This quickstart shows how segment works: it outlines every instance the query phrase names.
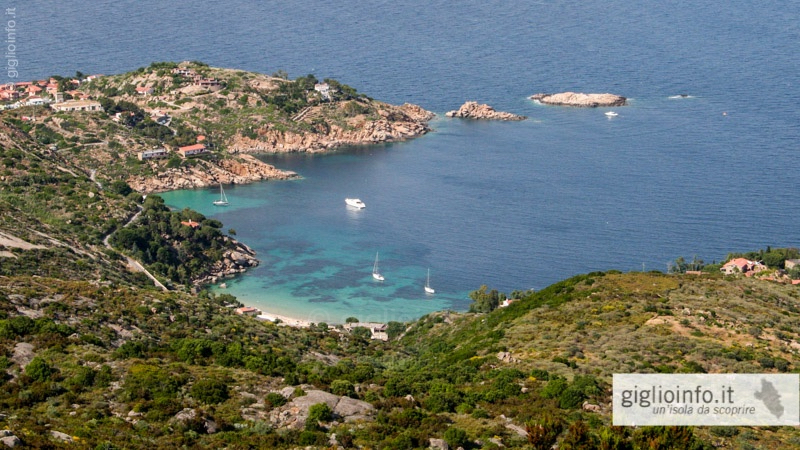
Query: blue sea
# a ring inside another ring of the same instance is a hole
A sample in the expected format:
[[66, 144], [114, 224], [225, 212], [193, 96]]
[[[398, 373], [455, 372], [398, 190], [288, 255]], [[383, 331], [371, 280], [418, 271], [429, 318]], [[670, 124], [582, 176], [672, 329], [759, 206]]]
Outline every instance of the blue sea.
[[[165, 193], [166, 202], [177, 208], [189, 206], [222, 221], [258, 253], [262, 266], [228, 283], [228, 292], [264, 310], [314, 321], [341, 322], [352, 315], [362, 320], [409, 320], [438, 309], [466, 310], [469, 292], [485, 284], [498, 290], [539, 289], [564, 278], [594, 270], [663, 270], [679, 256], [720, 262], [729, 252], [799, 245], [800, 89], [800, 2], [589, 1], [541, 2], [461, 1], [284, 2], [228, 1], [169, 2], [146, 0], [133, 3], [98, 0], [80, 7], [53, 0], [12, 1], [19, 80], [76, 72], [117, 74], [158, 61], [202, 60], [210, 65], [269, 73], [285, 69], [292, 78], [308, 74], [340, 80], [375, 98], [397, 104], [409, 101], [437, 113], [433, 133], [408, 142], [343, 149], [327, 155], [262, 155], [264, 161], [303, 175], [300, 180], [225, 187], [232, 206], [212, 207], [217, 189]], [[611, 120], [603, 114], [609, 109], [575, 109], [540, 106], [526, 98], [538, 92], [610, 92], [630, 98]], [[530, 118], [513, 124], [444, 119], [444, 113], [471, 99]], [[345, 207], [344, 197], [360, 197], [368, 207], [358, 212]], [[377, 252], [385, 282], [374, 282], [370, 272]], [[436, 295], [422, 292], [428, 268]]]

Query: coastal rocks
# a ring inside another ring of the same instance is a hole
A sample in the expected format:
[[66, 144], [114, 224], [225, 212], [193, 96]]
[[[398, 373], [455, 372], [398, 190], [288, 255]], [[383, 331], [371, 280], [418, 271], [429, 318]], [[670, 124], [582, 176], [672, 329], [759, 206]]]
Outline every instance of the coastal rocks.
[[309, 407], [319, 403], [326, 403], [333, 411], [335, 419], [347, 422], [368, 419], [374, 414], [374, 407], [369, 403], [347, 397], [338, 396], [330, 393], [318, 390], [308, 390], [305, 395], [294, 399], [285, 405], [270, 412], [269, 419], [273, 426], [277, 428], [288, 427], [298, 429], [302, 429], [308, 416]]
[[308, 133], [301, 134], [289, 131], [274, 129], [267, 129], [259, 130], [259, 139], [250, 139], [242, 137], [237, 138], [229, 148], [231, 151], [246, 152], [272, 152], [276, 153], [297, 152], [304, 152], [315, 153], [322, 152], [346, 145], [359, 145], [398, 141], [415, 137], [426, 133], [430, 130], [426, 124], [415, 122], [393, 122], [386, 119], [371, 121], [365, 121], [352, 128], [345, 129], [336, 125], [331, 125], [328, 134]]
[[435, 115], [414, 104], [396, 106], [381, 104], [375, 112], [378, 118], [371, 118], [361, 115], [347, 118], [343, 123], [322, 120], [319, 111], [309, 109], [302, 114], [302, 120], [315, 128], [315, 132], [292, 131], [272, 126], [267, 126], [256, 130], [257, 137], [234, 136], [227, 147], [230, 152], [248, 153], [267, 152], [271, 153], [302, 152], [317, 153], [348, 145], [359, 145], [401, 141], [423, 135], [432, 130], [426, 123]]
[[151, 177], [137, 176], [129, 179], [128, 184], [135, 190], [144, 194], [182, 189], [192, 189], [206, 187], [221, 184], [244, 184], [257, 181], [268, 180], [284, 180], [298, 177], [296, 173], [289, 171], [282, 171], [271, 165], [262, 162], [250, 155], [240, 155], [235, 159], [225, 159], [217, 161], [196, 160], [200, 163], [189, 167], [167, 169]]
[[225, 250], [222, 258], [214, 263], [211, 268], [207, 276], [193, 281], [195, 285], [199, 285], [218, 282], [221, 278], [231, 277], [244, 272], [248, 269], [259, 265], [259, 261], [255, 256], [255, 251], [246, 245], [226, 236], [225, 241], [231, 243], [232, 247]]
[[461, 106], [458, 110], [450, 111], [446, 113], [446, 117], [465, 118], [483, 120], [498, 120], [513, 121], [526, 120], [525, 116], [516, 115], [511, 113], [498, 111], [486, 104], [482, 104], [472, 101], [468, 101]]
[[536, 94], [530, 97], [533, 100], [543, 104], [561, 106], [588, 107], [614, 107], [626, 105], [627, 98], [617, 95], [608, 93], [600, 94], [591, 94], [568, 92], [553, 94]]

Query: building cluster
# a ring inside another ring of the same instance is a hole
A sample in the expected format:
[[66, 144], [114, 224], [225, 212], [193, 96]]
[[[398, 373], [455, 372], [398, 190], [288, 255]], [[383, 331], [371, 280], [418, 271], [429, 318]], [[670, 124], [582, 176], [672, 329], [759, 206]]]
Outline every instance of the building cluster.
[[178, 67], [173, 69], [172, 70], [172, 74], [191, 80], [193, 85], [202, 87], [212, 91], [219, 90], [222, 88], [221, 82], [214, 78], [206, 78], [199, 74], [193, 69], [185, 67]]
[[[205, 144], [198, 143], [192, 145], [177, 147], [173, 149], [173, 152], [183, 158], [188, 158], [208, 153], [208, 149]], [[165, 148], [158, 148], [156, 149], [142, 151], [137, 154], [139, 160], [144, 161], [144, 160], [164, 158], [169, 157], [170, 151]]]
[[[11, 102], [2, 108], [6, 109], [12, 109], [24, 106], [36, 106], [65, 103], [65, 95], [69, 95], [75, 101], [88, 101], [89, 95], [77, 89], [80, 84], [95, 79], [101, 75], [91, 75], [82, 80], [76, 79], [67, 80], [67, 88], [62, 91], [57, 79], [40, 80], [6, 83], [0, 87], [0, 101]], [[67, 106], [57, 110], [73, 111], [78, 110], [97, 110], [98, 105]], [[95, 108], [93, 109], [81, 109], [83, 108]]]
[[[39, 106], [48, 105], [57, 112], [103, 111], [102, 105], [97, 101], [90, 99], [87, 93], [77, 90], [81, 83], [93, 80], [101, 75], [91, 75], [82, 80], [72, 79], [68, 80], [68, 85], [76, 88], [63, 92], [59, 91], [59, 80], [55, 79], [10, 83], [0, 86], [0, 101], [16, 101], [1, 108], [12, 109], [24, 106]], [[209, 152], [207, 147], [203, 142], [206, 136], [199, 136], [196, 144], [172, 148], [173, 152], [184, 158], [200, 155]], [[137, 158], [141, 161], [168, 157], [171, 151], [166, 148], [158, 148], [139, 152]], [[210, 87], [219, 86], [219, 80], [201, 78], [191, 69], [182, 69], [181, 76], [194, 76], [195, 84]], [[171, 118], [166, 111], [157, 109], [150, 112], [150, 116], [153, 121], [162, 125], [169, 125]], [[152, 87], [146, 86], [141, 86], [136, 88], [137, 95], [152, 95], [154, 91]], [[118, 112], [111, 119], [118, 122], [133, 112]], [[69, 94], [73, 99], [65, 100], [65, 94]], [[30, 120], [29, 116], [22, 119]]]
[[749, 260], [745, 258], [734, 258], [724, 264], [721, 268], [721, 272], [727, 275], [742, 275], [748, 277], [752, 277], [756, 276], [760, 279], [770, 280], [772, 281], [795, 284], [800, 284], [800, 280], [796, 280], [790, 279], [788, 272], [796, 267], [800, 266], [800, 259], [787, 259], [784, 263], [784, 270], [772, 270], [760, 261]]

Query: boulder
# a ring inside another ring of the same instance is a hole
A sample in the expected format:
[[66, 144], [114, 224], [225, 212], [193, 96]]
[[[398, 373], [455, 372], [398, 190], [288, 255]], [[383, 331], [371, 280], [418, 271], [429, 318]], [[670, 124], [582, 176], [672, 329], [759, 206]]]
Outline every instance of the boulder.
[[295, 398], [284, 406], [272, 410], [269, 414], [269, 421], [277, 428], [288, 427], [298, 429], [302, 429], [308, 416], [310, 407], [316, 404], [325, 403], [330, 407], [337, 420], [348, 421], [367, 420], [374, 414], [374, 407], [369, 403], [347, 397], [340, 396], [319, 390], [307, 390], [305, 395]]
[[[176, 414], [169, 422], [180, 424], [185, 426], [197, 420], [198, 414], [196, 410], [191, 408], [185, 408]], [[201, 417], [200, 419], [207, 434], [212, 434], [218, 431], [218, 424], [213, 420], [207, 417]]]
[[497, 357], [500, 361], [508, 363], [514, 363], [518, 361], [517, 359], [512, 356], [510, 352], [498, 352]]
[[6, 447], [11, 448], [15, 448], [22, 445], [22, 443], [20, 439], [14, 435], [11, 435], [0, 438], [0, 443], [4, 444]]
[[53, 430], [50, 433], [52, 437], [60, 441], [67, 442], [73, 442], [73, 437], [65, 433]]
[[449, 446], [445, 440], [443, 439], [430, 438], [429, 443], [429, 447], [430, 449], [441, 450], [449, 450]]

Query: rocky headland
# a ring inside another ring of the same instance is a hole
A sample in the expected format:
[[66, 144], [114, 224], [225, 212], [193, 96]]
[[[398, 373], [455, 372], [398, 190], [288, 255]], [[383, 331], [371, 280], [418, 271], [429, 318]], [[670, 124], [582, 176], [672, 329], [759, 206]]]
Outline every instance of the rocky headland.
[[478, 120], [493, 120], [516, 121], [525, 120], [526, 116], [517, 115], [512, 113], [497, 111], [492, 107], [486, 104], [480, 104], [474, 101], [467, 101], [457, 110], [450, 111], [446, 113], [446, 117], [475, 119]]
[[236, 240], [226, 236], [224, 239], [225, 243], [230, 245], [224, 250], [222, 258], [214, 263], [205, 277], [193, 280], [194, 285], [215, 284], [222, 279], [229, 278], [242, 273], [249, 269], [259, 265], [259, 260], [255, 257], [256, 252], [246, 245]]
[[345, 145], [362, 145], [401, 141], [420, 136], [432, 130], [427, 123], [436, 115], [416, 105], [408, 104], [397, 106], [380, 103], [375, 112], [377, 118], [369, 119], [362, 114], [339, 123], [320, 120], [321, 112], [312, 108], [298, 115], [302, 115], [299, 120], [307, 123], [312, 126], [316, 125], [315, 132], [292, 131], [279, 126], [267, 125], [258, 129], [255, 137], [239, 135], [232, 137], [228, 144], [228, 151], [232, 153], [264, 153], [303, 152], [317, 153], [331, 150]]
[[262, 162], [251, 155], [239, 155], [236, 159], [223, 159], [214, 161], [198, 160], [196, 165], [166, 169], [162, 169], [151, 176], [133, 176], [128, 179], [128, 184], [135, 190], [144, 194], [169, 191], [173, 190], [202, 188], [219, 184], [244, 184], [258, 181], [271, 180], [285, 180], [299, 177], [295, 172], [280, 170], [271, 165]]
[[617, 95], [608, 93], [598, 94], [591, 94], [568, 92], [550, 94], [538, 93], [529, 98], [543, 104], [561, 106], [586, 107], [616, 107], [626, 105], [627, 98]]

